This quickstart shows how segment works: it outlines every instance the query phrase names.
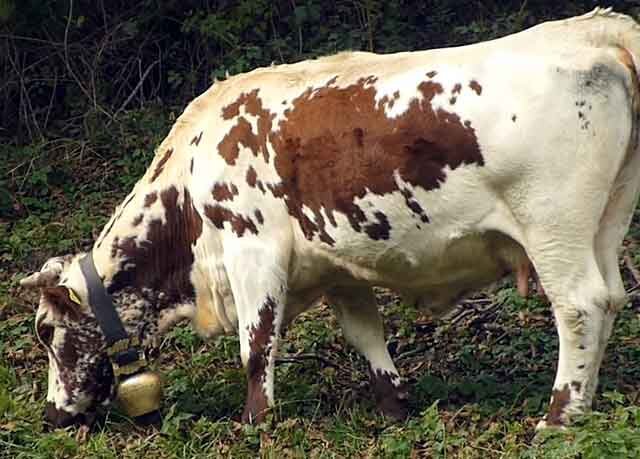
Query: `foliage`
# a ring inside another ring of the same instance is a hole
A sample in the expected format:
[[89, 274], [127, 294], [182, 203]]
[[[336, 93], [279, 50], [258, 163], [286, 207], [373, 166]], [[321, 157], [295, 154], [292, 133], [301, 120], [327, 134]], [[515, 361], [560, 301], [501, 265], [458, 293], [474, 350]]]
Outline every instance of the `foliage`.
[[[596, 411], [566, 431], [535, 435], [534, 426], [547, 405], [557, 354], [557, 341], [548, 305], [539, 300], [523, 300], [508, 282], [495, 293], [485, 292], [464, 303], [452, 321], [433, 322], [381, 292], [391, 352], [411, 386], [411, 419], [398, 425], [375, 415], [367, 386], [365, 363], [347, 347], [331, 313], [326, 307], [303, 316], [290, 329], [281, 351], [291, 356], [277, 365], [277, 405], [269, 426], [243, 427], [235, 421], [243, 406], [245, 383], [236, 338], [223, 337], [206, 344], [185, 327], [175, 328], [164, 341], [156, 363], [168, 379], [163, 425], [157, 430], [138, 428], [115, 410], [85, 442], [72, 431], [45, 432], [42, 426], [47, 360], [33, 333], [33, 298], [18, 290], [18, 279], [49, 256], [87, 249], [114, 207], [148, 166], [154, 150], [184, 106], [216, 79], [273, 63], [291, 62], [348, 49], [388, 52], [456, 45], [502, 36], [548, 19], [573, 15], [592, 9], [599, 1], [491, 0], [470, 3], [466, 0], [354, 0], [138, 0], [0, 0], [0, 458], [127, 457], [274, 457], [555, 457], [639, 457], [640, 417], [637, 382], [640, 378], [640, 305], [636, 297], [619, 319], [600, 382], [607, 394], [597, 402]], [[638, 211], [627, 240], [626, 257], [637, 265], [640, 253], [634, 241], [640, 234], [640, 215]], [[635, 0], [607, 2], [621, 12], [639, 13]], [[630, 269], [624, 269], [630, 285], [635, 285]]]

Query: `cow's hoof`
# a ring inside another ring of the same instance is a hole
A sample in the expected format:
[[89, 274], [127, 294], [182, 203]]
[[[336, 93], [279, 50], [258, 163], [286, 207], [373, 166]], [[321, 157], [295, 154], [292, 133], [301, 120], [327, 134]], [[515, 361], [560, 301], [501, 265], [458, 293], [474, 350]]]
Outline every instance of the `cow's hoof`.
[[398, 388], [398, 390], [392, 392], [384, 397], [376, 399], [377, 406], [380, 412], [386, 417], [398, 421], [404, 421], [408, 416], [408, 394], [406, 390]]

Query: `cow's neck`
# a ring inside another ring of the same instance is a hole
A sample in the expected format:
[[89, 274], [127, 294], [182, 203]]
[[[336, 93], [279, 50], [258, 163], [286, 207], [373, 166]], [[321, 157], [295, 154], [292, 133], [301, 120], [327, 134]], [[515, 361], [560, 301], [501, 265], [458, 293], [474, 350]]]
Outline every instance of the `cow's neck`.
[[97, 270], [103, 278], [105, 286], [120, 307], [125, 325], [130, 326], [128, 316], [135, 317], [143, 310], [145, 319], [152, 332], [156, 329], [161, 329], [178, 319], [193, 314], [195, 294], [191, 279], [191, 273], [194, 261], [193, 245], [202, 232], [202, 220], [194, 207], [187, 186], [163, 177], [158, 181], [150, 180], [150, 174], [146, 174], [117, 209], [95, 244], [93, 252]]

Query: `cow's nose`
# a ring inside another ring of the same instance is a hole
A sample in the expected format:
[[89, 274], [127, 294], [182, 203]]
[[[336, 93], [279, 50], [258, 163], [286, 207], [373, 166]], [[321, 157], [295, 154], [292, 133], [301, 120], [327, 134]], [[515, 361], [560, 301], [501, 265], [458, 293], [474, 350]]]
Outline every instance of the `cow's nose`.
[[87, 416], [81, 413], [75, 414], [75, 415], [68, 412], [63, 409], [56, 408], [54, 403], [50, 402], [47, 402], [45, 408], [45, 428], [62, 428], [74, 425], [87, 425]]

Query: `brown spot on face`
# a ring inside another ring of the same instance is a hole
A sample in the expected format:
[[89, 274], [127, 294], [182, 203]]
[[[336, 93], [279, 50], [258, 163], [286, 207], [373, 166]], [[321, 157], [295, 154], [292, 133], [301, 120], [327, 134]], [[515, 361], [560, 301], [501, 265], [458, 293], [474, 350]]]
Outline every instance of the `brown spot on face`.
[[258, 322], [249, 329], [249, 337], [250, 355], [247, 365], [248, 393], [242, 418], [242, 422], [250, 422], [259, 423], [263, 421], [268, 404], [264, 387], [266, 370], [268, 363], [268, 358], [275, 335], [275, 313], [276, 305], [273, 299], [268, 295], [258, 314]]
[[386, 416], [398, 420], [402, 420], [406, 418], [408, 414], [408, 393], [405, 385], [394, 386], [392, 382], [392, 376], [390, 373], [377, 370], [375, 372], [369, 369], [371, 379], [371, 383], [374, 393], [376, 402], [378, 409]]
[[469, 84], [469, 86], [478, 96], [482, 94], [482, 86], [475, 80], [471, 80]]
[[168, 160], [169, 160], [173, 153], [173, 148], [171, 148], [166, 150], [163, 156], [158, 162], [155, 169], [153, 174], [150, 180], [150, 182], [154, 182], [162, 172], [164, 169], [164, 167]]
[[238, 237], [242, 237], [247, 230], [254, 234], [258, 234], [257, 228], [251, 218], [245, 217], [219, 205], [211, 205], [207, 204], [204, 209], [206, 217], [219, 229], [224, 229], [224, 222], [230, 222], [233, 231]]
[[203, 132], [201, 131], [200, 133], [191, 140], [190, 145], [193, 145], [198, 146], [202, 138]]
[[262, 213], [258, 208], [254, 213], [259, 224], [263, 224], [264, 223], [264, 219]]
[[571, 392], [568, 384], [565, 384], [564, 388], [560, 390], [553, 389], [552, 394], [552, 400], [549, 408], [549, 412], [546, 419], [548, 424], [557, 426], [564, 425], [564, 409], [569, 404], [571, 396]]
[[229, 200], [229, 202], [233, 200], [234, 196], [238, 194], [238, 188], [233, 184], [229, 185], [225, 183], [216, 183], [213, 188], [212, 193], [214, 199], [218, 202]]
[[[177, 301], [184, 297], [193, 298], [194, 290], [190, 280], [190, 273], [194, 258], [192, 246], [202, 234], [202, 220], [194, 206], [189, 192], [183, 188], [182, 206], [178, 204], [179, 192], [174, 185], [160, 192], [159, 197], [165, 212], [164, 219], [156, 219], [149, 221], [145, 238], [128, 237], [121, 240], [115, 239], [112, 246], [116, 257], [120, 258], [120, 267], [108, 289], [110, 294], [127, 286], [146, 287], [166, 293], [168, 301]], [[154, 202], [157, 198], [157, 193], [152, 193], [145, 198], [145, 208], [147, 200]]]
[[63, 286], [57, 286], [53, 287], [47, 287], [42, 289], [43, 300], [48, 304], [55, 317], [59, 319], [65, 316], [74, 321], [79, 320], [81, 313], [80, 306], [70, 298], [69, 290]]
[[132, 223], [134, 227], [140, 225], [140, 224], [143, 220], [144, 216], [144, 214], [139, 214], [133, 221]]
[[433, 78], [437, 75], [437, 71], [431, 71], [427, 73], [426, 72], [426, 76], [429, 78]]
[[157, 200], [158, 196], [157, 192], [153, 192], [146, 195], [144, 201], [144, 207], [147, 208], [151, 207]]

